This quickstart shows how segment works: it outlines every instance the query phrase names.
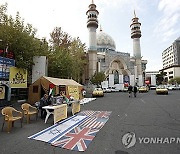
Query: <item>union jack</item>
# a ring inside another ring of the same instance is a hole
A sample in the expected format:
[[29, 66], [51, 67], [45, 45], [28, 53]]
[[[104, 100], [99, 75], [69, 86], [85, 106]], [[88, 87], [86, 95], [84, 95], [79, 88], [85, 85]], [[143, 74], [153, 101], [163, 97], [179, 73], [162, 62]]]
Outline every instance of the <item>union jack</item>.
[[78, 151], [85, 151], [90, 143], [92, 141], [96, 134], [99, 130], [89, 128], [75, 127], [75, 128], [65, 135], [59, 139], [59, 140], [52, 144], [53, 146], [57, 146], [62, 148]]

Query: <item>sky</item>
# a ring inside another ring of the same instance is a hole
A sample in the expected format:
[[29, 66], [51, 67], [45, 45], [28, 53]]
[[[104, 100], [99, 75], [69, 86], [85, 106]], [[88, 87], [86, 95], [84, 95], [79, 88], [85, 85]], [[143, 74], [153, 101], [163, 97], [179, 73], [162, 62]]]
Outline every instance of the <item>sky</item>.
[[[148, 62], [146, 71], [157, 71], [162, 69], [162, 51], [171, 45], [180, 35], [180, 0], [94, 0], [94, 4], [95, 3], [99, 12], [98, 19], [103, 31], [109, 35], [113, 38], [116, 44], [116, 49], [117, 51], [129, 53], [133, 56], [133, 42], [130, 36], [131, 33], [130, 28], [131, 21], [134, 16], [134, 9], [136, 12], [136, 16], [138, 17], [141, 24], [141, 29], [142, 37], [140, 38], [141, 44], [141, 51], [142, 59], [147, 60]], [[19, 12], [21, 17], [25, 20], [25, 24], [26, 23], [32, 24], [33, 27], [37, 29], [37, 37], [40, 38], [46, 37], [48, 39], [50, 38], [50, 34], [55, 27], [61, 27], [64, 32], [66, 32], [73, 37], [79, 37], [82, 42], [88, 46], [88, 36], [89, 38], [88, 30], [86, 25], [87, 19], [86, 12], [88, 9], [88, 7], [92, 0], [21, 0], [0, 0], [0, 5], [3, 4], [8, 3], [8, 14], [13, 16], [15, 18], [16, 13]], [[96, 31], [99, 32], [99, 27]]]

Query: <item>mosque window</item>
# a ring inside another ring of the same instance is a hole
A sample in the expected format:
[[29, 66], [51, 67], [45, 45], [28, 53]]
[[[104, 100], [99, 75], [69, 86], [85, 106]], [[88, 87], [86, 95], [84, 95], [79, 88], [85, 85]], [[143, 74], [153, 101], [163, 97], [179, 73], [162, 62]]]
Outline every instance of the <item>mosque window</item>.
[[114, 72], [114, 84], [119, 84], [119, 74], [117, 70]]

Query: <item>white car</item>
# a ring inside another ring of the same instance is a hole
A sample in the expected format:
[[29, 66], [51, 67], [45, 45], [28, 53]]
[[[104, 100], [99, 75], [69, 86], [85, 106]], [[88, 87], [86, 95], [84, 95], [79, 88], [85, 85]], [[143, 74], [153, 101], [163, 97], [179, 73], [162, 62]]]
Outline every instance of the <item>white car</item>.
[[103, 88], [103, 92], [108, 93], [112, 92], [111, 91], [111, 89], [107, 88]]

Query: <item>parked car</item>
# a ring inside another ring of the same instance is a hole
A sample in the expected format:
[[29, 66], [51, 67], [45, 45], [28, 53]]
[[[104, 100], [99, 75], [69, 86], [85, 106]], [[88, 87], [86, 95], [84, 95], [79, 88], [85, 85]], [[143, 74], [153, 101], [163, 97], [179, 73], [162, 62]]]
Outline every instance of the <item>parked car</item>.
[[168, 95], [168, 89], [163, 85], [159, 85], [156, 89], [156, 94], [164, 94]]
[[110, 93], [112, 91], [108, 88], [102, 88], [104, 93]]
[[119, 92], [119, 89], [117, 89], [114, 87], [113, 87], [108, 88], [112, 91], [110, 92]]
[[146, 86], [142, 86], [138, 89], [139, 93], [148, 92], [149, 90], [150, 89]]
[[104, 96], [104, 92], [103, 92], [102, 88], [95, 88], [92, 93], [92, 97], [99, 96], [103, 97]]
[[157, 85], [156, 87], [156, 85], [151, 85], [150, 88], [150, 90], [156, 90]]

